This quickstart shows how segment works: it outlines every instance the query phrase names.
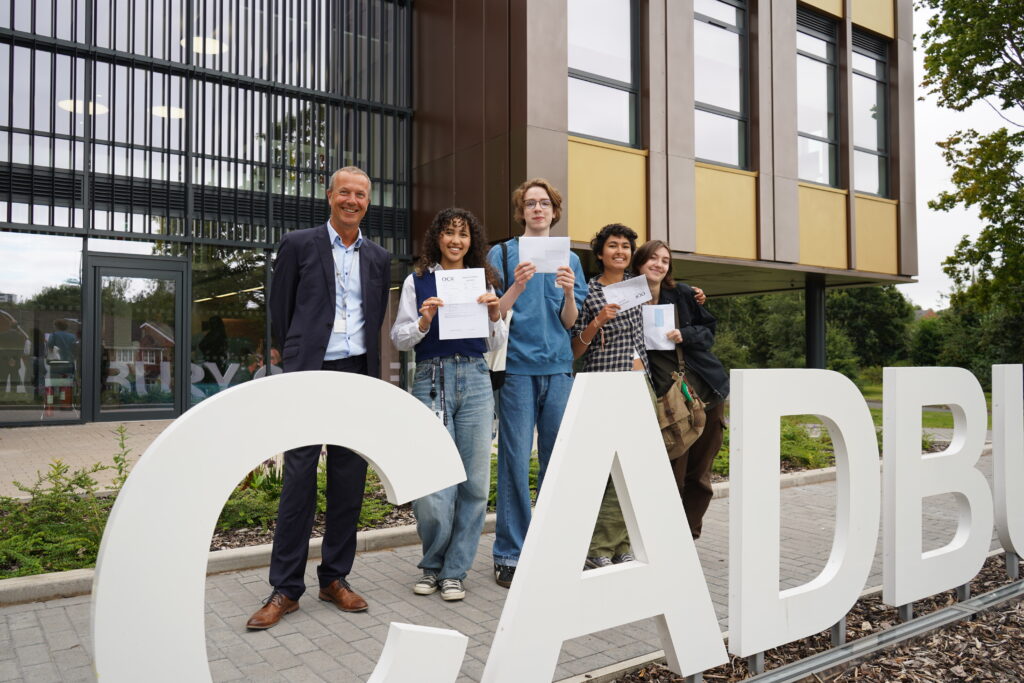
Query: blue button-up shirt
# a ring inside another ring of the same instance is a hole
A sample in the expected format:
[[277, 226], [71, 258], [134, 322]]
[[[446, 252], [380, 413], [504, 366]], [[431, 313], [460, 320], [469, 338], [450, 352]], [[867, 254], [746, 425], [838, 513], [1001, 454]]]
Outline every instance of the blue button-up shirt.
[[325, 354], [325, 360], [333, 360], [366, 354], [366, 347], [364, 333], [363, 299], [359, 266], [359, 250], [363, 242], [361, 229], [354, 243], [348, 247], [344, 246], [339, 235], [328, 221], [326, 227], [332, 247], [332, 254], [335, 266], [335, 319], [344, 318], [346, 331], [342, 333], [332, 331]]

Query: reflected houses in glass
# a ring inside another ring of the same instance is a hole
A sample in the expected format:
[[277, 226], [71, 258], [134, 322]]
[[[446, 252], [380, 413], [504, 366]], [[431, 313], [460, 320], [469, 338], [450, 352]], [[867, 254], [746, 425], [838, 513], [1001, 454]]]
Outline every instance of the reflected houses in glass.
[[0, 271], [0, 424], [15, 422], [40, 422], [78, 419], [80, 402], [82, 318], [81, 295], [82, 240], [78, 238], [0, 231], [0, 249], [5, 265]]

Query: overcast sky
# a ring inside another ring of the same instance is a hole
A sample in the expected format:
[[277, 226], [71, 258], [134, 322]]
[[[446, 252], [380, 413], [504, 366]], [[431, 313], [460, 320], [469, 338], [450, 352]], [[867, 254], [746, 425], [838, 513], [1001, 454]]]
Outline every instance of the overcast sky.
[[[1007, 124], [987, 104], [981, 103], [962, 113], [937, 107], [935, 96], [925, 97], [925, 91], [918, 85], [918, 96], [926, 98], [916, 102], [915, 118], [916, 136], [918, 264], [919, 270], [918, 283], [898, 286], [905, 295], [922, 308], [942, 309], [948, 304], [942, 297], [950, 292], [952, 282], [942, 271], [942, 261], [950, 255], [964, 234], [976, 235], [981, 227], [976, 209], [938, 212], [929, 209], [926, 203], [944, 189], [951, 188], [950, 173], [935, 144], [959, 129], [973, 128], [980, 131], [989, 131]], [[919, 84], [923, 75], [923, 53], [918, 39], [915, 57], [915, 79]], [[915, 9], [915, 34], [919, 37], [926, 29], [927, 13]]]

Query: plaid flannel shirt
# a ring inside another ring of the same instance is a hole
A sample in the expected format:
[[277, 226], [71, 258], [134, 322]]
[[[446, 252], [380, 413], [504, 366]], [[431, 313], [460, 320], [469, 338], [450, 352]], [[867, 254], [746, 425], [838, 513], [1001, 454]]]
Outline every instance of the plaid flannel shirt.
[[[632, 370], [634, 354], [638, 354], [647, 370], [648, 366], [644, 337], [641, 307], [637, 306], [616, 316], [605, 324], [596, 335], [582, 357], [582, 372], [608, 372]], [[604, 288], [597, 276], [589, 280], [589, 291], [576, 322], [571, 331], [573, 336], [579, 335], [597, 316], [607, 303], [603, 290]], [[632, 277], [627, 273], [626, 278]]]

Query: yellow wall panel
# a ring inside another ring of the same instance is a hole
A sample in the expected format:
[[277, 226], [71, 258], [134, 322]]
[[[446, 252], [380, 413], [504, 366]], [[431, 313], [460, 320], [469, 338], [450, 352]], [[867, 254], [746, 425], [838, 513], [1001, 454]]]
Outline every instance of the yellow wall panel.
[[698, 164], [696, 170], [696, 247], [699, 254], [748, 259], [757, 259], [757, 225], [756, 174], [726, 169], [720, 169]]
[[638, 233], [640, 244], [647, 240], [647, 152], [578, 138], [569, 138], [568, 163], [569, 170], [568, 193], [566, 199], [569, 218], [568, 232], [572, 242], [588, 243], [599, 229], [608, 223], [623, 223]]
[[856, 195], [856, 270], [894, 274], [898, 274], [898, 224], [897, 215], [898, 203], [894, 201]]
[[800, 264], [843, 269], [848, 268], [847, 249], [847, 232], [846, 209], [847, 196], [845, 192], [800, 184], [799, 192]]
[[891, 38], [895, 38], [894, 0], [854, 0], [852, 12], [852, 22], [856, 25], [862, 27]]
[[[804, 0], [804, 3], [808, 5], [830, 14], [836, 17], [843, 17], [843, 0]], [[855, 6], [865, 0], [855, 0], [854, 5]]]

